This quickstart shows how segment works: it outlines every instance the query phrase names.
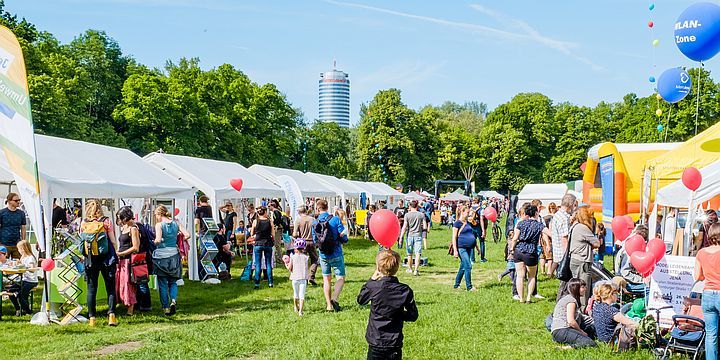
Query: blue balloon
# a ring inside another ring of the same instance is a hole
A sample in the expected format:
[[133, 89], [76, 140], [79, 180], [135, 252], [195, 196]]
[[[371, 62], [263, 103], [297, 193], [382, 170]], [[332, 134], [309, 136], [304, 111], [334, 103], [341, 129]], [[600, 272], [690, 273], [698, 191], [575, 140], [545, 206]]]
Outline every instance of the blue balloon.
[[670, 68], [663, 72], [660, 76], [657, 83], [657, 90], [663, 99], [670, 103], [676, 103], [682, 100], [689, 94], [692, 84], [691, 78], [687, 72], [680, 68]]
[[654, 76], [650, 76], [649, 78], [649, 82], [654, 83], [656, 80]]
[[680, 15], [675, 24], [674, 29], [675, 41], [677, 46], [682, 53], [689, 58], [696, 61], [704, 61], [709, 59], [716, 55], [720, 50], [720, 8], [717, 4], [704, 2], [694, 4], [690, 6]]
[[651, 11], [654, 10], [655, 6], [654, 2], [653, 4], [652, 2], [649, 6], [649, 10]]
[[658, 132], [662, 132], [664, 128], [662, 124], [659, 124], [657, 127]]

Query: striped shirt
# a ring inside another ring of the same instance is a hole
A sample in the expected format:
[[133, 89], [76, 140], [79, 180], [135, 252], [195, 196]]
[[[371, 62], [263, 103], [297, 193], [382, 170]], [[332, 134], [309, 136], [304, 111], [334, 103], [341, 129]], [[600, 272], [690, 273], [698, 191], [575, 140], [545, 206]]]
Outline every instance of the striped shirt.
[[553, 252], [553, 258], [559, 262], [564, 256], [566, 250], [562, 240], [563, 237], [567, 237], [569, 234], [569, 223], [570, 215], [562, 208], [560, 208], [553, 217], [551, 221], [551, 233]]

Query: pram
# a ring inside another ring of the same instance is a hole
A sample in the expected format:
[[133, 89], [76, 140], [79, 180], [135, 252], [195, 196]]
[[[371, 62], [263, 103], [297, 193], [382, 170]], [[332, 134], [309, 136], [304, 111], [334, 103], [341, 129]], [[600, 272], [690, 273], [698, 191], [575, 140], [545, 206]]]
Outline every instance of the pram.
[[699, 281], [694, 284], [689, 297], [685, 298], [683, 302], [685, 309], [683, 315], [675, 315], [672, 317], [673, 325], [669, 333], [670, 337], [660, 359], [668, 359], [675, 353], [684, 353], [688, 355], [692, 355], [692, 359], [701, 359], [704, 354], [705, 337], [706, 335], [705, 323], [702, 317], [701, 299], [704, 286], [704, 282]]

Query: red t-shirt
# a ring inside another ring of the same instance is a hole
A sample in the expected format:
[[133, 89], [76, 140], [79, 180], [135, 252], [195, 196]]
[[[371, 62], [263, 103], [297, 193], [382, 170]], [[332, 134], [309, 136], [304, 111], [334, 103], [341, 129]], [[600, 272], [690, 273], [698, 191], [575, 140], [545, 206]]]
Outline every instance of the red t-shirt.
[[720, 251], [713, 253], [706, 250], [709, 248], [702, 248], [697, 254], [696, 259], [700, 262], [705, 280], [704, 290], [715, 290], [720, 291]]

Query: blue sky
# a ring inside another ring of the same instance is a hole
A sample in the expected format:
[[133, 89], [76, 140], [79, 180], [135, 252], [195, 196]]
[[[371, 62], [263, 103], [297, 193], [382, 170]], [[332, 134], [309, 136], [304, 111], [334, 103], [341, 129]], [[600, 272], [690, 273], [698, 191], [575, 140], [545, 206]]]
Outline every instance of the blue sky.
[[[166, 61], [198, 56], [204, 69], [230, 63], [250, 76], [257, 83], [275, 83], [294, 106], [301, 108], [308, 122], [317, 117], [318, 74], [331, 68], [333, 59], [337, 59], [337, 68], [351, 74], [351, 123], [357, 123], [360, 104], [369, 102], [379, 89], [399, 88], [407, 105], [415, 108], [447, 101], [478, 101], [487, 103], [491, 108], [508, 101], [519, 92], [541, 92], [556, 101], [592, 106], [601, 101], [619, 101], [627, 92], [649, 95], [653, 87], [646, 78], [674, 66], [694, 66], [693, 62], [682, 55], [673, 42], [673, 25], [680, 13], [694, 1], [655, 1], [655, 10], [649, 11], [649, 1], [614, 0], [604, 1], [363, 1], [357, 0], [293, 1], [164, 0], [6, 0], [6, 10], [22, 16], [66, 43], [88, 28], [103, 30], [118, 41], [125, 53], [152, 67], [162, 67]], [[706, 68], [714, 72], [719, 66], [720, 58], [708, 60]], [[653, 49], [652, 39], [660, 39], [660, 44]], [[646, 25], [650, 19], [656, 24], [652, 30]]]

